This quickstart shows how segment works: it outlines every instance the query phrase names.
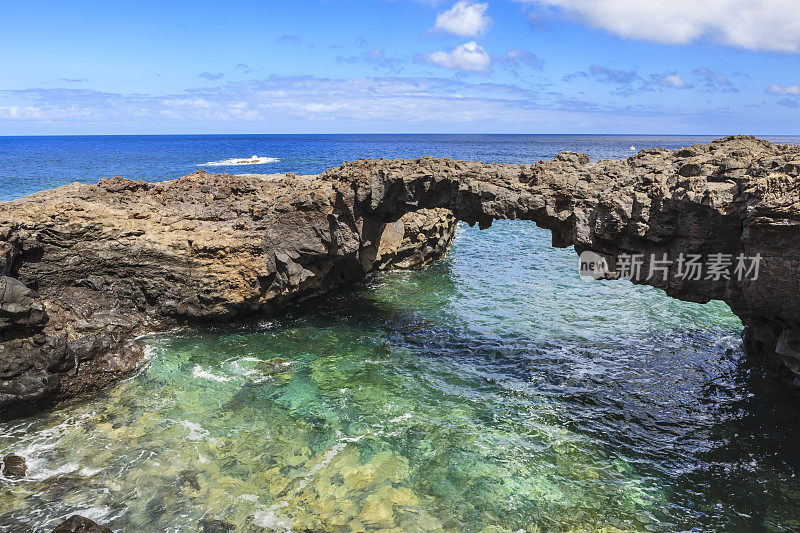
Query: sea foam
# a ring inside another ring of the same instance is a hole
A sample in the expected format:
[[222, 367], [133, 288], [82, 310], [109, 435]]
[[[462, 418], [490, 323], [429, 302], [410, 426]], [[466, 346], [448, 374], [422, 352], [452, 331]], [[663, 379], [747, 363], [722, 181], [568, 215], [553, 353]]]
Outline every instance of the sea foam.
[[263, 157], [254, 155], [248, 158], [234, 158], [217, 161], [213, 161], [198, 165], [199, 166], [231, 166], [254, 165], [258, 165], [278, 162], [280, 159], [272, 157]]

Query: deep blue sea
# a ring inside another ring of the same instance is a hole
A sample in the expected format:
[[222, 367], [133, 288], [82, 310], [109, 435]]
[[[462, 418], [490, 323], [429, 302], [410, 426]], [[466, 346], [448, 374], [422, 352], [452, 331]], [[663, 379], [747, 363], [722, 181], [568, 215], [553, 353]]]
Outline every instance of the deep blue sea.
[[[657, 147], [678, 148], [700, 142], [710, 142], [714, 137], [659, 136], [535, 135], [187, 135], [183, 136], [92, 136], [0, 137], [0, 201], [73, 182], [96, 183], [100, 178], [117, 175], [130, 179], [157, 181], [177, 178], [200, 169], [230, 173], [279, 173], [316, 174], [345, 161], [363, 158], [415, 158], [426, 155], [489, 162], [514, 163], [531, 163], [541, 159], [552, 159], [561, 149], [587, 153], [592, 159], [629, 157], [631, 145], [638, 149]], [[249, 158], [255, 155], [269, 162], [256, 165], [206, 165], [233, 159]], [[770, 137], [773, 142], [800, 143], [800, 137]]]
[[[575, 250], [551, 248], [549, 233], [526, 221], [499, 221], [486, 231], [461, 225], [449, 257], [419, 271], [379, 273], [358, 284], [245, 324], [228, 324], [146, 337], [148, 357], [137, 374], [92, 399], [0, 426], [0, 456], [15, 452], [27, 458], [29, 471], [25, 480], [0, 479], [0, 532], [46, 531], [76, 512], [119, 531], [451, 531], [455, 532], [800, 531], [800, 408], [797, 395], [740, 351], [740, 322], [721, 301], [702, 305], [673, 301], [658, 290], [621, 281], [584, 282], [578, 275]], [[711, 140], [704, 137], [572, 136], [367, 135], [363, 136], [201, 136], [0, 138], [0, 198], [8, 199], [74, 181], [90, 183], [111, 175], [154, 181], [179, 177], [201, 168], [228, 173], [318, 172], [352, 158], [438, 156], [499, 162], [532, 162], [568, 149], [608, 158], [628, 157], [631, 148], [678, 147]], [[231, 164], [253, 157], [261, 164]], [[799, 137], [770, 140], [800, 143]]]

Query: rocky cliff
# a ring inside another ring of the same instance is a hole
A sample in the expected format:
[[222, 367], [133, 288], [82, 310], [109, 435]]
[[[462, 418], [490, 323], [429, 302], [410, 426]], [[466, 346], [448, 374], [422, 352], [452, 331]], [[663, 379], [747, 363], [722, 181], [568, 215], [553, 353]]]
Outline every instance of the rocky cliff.
[[[91, 186], [75, 184], [0, 204], [0, 320], [0, 403], [8, 417], [99, 386], [131, 370], [140, 356], [132, 336], [181, 324], [230, 320], [247, 315], [274, 311], [289, 301], [357, 280], [376, 267], [417, 266], [439, 255], [451, 240], [455, 219], [489, 228], [494, 219], [528, 219], [552, 231], [554, 246], [596, 251], [608, 264], [608, 278], [621, 274], [621, 257], [641, 254], [641, 271], [652, 274], [654, 257], [662, 259], [655, 277], [643, 275], [632, 281], [657, 286], [673, 297], [691, 301], [725, 300], [746, 325], [745, 346], [753, 353], [778, 355], [787, 366], [800, 375], [800, 147], [773, 144], [752, 138], [736, 137], [678, 150], [648, 149], [624, 161], [592, 161], [584, 154], [561, 152], [554, 160], [527, 165], [505, 165], [435, 159], [355, 161], [317, 176], [238, 176], [197, 173], [172, 181], [152, 184], [113, 178]], [[715, 258], [759, 257], [758, 275], [718, 275], [707, 270], [697, 279], [685, 276], [683, 258], [696, 255], [706, 261]], [[454, 217], [438, 212], [419, 213], [426, 209], [447, 209]]]
[[339, 208], [334, 186], [315, 177], [210, 175], [200, 172], [172, 182], [149, 184], [116, 178], [103, 180], [96, 186], [74, 184], [0, 205], [0, 418], [20, 416], [101, 387], [131, 372], [142, 357], [141, 345], [131, 340], [141, 334], [199, 322], [222, 321], [275, 310], [292, 299], [322, 292], [360, 278], [373, 269], [412, 268], [432, 262], [446, 254], [455, 233], [456, 219], [444, 209], [411, 211], [389, 225], [379, 221], [354, 221], [352, 212]]

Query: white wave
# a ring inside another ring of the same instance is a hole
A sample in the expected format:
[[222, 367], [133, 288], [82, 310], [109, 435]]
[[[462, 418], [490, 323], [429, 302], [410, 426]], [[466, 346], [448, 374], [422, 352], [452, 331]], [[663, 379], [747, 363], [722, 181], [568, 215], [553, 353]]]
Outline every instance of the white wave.
[[107, 506], [96, 506], [82, 509], [81, 508], [80, 515], [84, 516], [89, 519], [101, 523], [109, 521], [109, 517], [112, 513], [112, 509]]
[[741, 348], [742, 344], [741, 337], [737, 336], [732, 336], [723, 336], [717, 340], [716, 345], [720, 348], [724, 350], [733, 350]]
[[218, 382], [225, 382], [230, 381], [233, 377], [226, 377], [218, 376], [202, 368], [202, 367], [198, 365], [193, 368], [193, 377], [196, 377], [210, 380]]
[[265, 157], [254, 155], [248, 158], [234, 158], [217, 161], [213, 161], [198, 165], [199, 166], [209, 166], [213, 167], [220, 166], [231, 166], [254, 165], [259, 165], [278, 162], [280, 159], [272, 157]]
[[56, 468], [46, 468], [51, 462], [44, 459], [38, 458], [33, 460], [26, 460], [29, 470], [25, 477], [30, 480], [41, 481], [67, 474], [75, 473], [80, 471], [82, 466], [74, 462], [64, 464]]

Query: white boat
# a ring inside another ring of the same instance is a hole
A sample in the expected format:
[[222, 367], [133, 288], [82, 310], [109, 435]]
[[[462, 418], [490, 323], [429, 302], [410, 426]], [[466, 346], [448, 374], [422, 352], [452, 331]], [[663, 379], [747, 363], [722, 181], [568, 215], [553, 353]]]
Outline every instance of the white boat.
[[636, 151], [636, 150], [635, 146], [631, 146], [629, 150], [632, 151]]

